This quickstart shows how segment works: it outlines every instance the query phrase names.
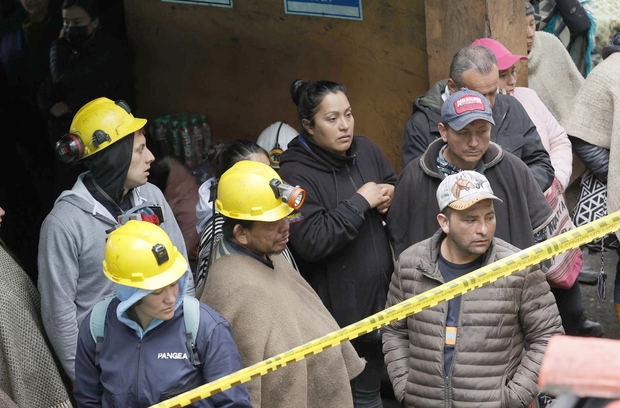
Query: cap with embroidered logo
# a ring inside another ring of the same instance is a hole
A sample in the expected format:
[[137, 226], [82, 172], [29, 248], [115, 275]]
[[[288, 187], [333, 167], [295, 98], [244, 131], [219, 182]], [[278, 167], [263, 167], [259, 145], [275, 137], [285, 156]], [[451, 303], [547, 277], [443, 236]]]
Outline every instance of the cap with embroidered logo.
[[502, 202], [502, 200], [495, 196], [487, 179], [484, 175], [475, 171], [468, 170], [447, 176], [439, 185], [436, 194], [438, 204], [441, 212], [448, 206], [456, 210], [463, 210], [468, 208], [478, 202], [485, 199], [490, 199]]
[[462, 88], [457, 92], [451, 94], [443, 104], [441, 110], [441, 121], [449, 126], [454, 130], [459, 131], [475, 120], [481, 119], [494, 124], [492, 112], [488, 99], [481, 94], [475, 91], [466, 88]]

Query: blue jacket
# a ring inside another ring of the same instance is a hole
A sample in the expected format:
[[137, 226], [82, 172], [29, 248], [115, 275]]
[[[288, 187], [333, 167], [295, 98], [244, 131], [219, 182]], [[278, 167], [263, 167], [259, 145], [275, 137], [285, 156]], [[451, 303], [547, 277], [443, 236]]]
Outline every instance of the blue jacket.
[[[199, 329], [196, 338], [200, 367], [194, 367], [188, 357], [188, 350], [186, 345], [182, 301], [185, 291], [185, 279], [181, 278], [174, 317], [167, 321], [154, 319], [146, 330], [127, 317], [126, 310], [150, 292], [117, 284], [117, 297], [110, 302], [105, 321], [105, 334], [99, 355], [99, 366], [95, 365], [95, 344], [90, 331], [90, 313], [81, 324], [79, 332], [75, 366], [76, 372], [74, 395], [79, 407], [117, 407], [128, 408], [149, 406], [241, 369], [242, 363], [227, 320], [208, 306], [201, 303]], [[190, 407], [251, 407], [249, 396], [245, 385], [241, 384], [211, 397], [191, 404]]]

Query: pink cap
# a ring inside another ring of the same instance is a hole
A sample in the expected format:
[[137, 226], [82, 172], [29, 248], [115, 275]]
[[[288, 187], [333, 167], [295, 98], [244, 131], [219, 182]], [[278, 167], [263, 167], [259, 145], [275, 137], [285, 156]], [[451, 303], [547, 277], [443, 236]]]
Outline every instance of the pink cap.
[[482, 38], [474, 41], [471, 45], [477, 45], [484, 46], [491, 50], [495, 56], [497, 60], [499, 70], [503, 70], [507, 69], [511, 67], [519, 60], [525, 60], [529, 59], [525, 56], [517, 55], [512, 54], [505, 46], [498, 41], [491, 38]]

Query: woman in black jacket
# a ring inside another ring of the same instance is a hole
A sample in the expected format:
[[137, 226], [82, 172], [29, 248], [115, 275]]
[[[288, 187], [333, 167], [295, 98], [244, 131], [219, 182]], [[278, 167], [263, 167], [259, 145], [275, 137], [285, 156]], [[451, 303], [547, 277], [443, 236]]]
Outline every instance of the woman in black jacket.
[[[58, 140], [69, 128], [73, 116], [81, 106], [98, 97], [104, 96], [114, 100], [125, 99], [132, 107], [134, 98], [132, 71], [129, 49], [126, 43], [118, 39], [114, 35], [100, 20], [101, 5], [99, 0], [62, 0], [62, 7], [63, 26], [57, 39], [52, 44], [49, 51], [49, 73], [38, 90], [38, 106], [43, 116], [47, 118], [48, 140], [53, 149]], [[72, 186], [77, 176], [83, 169], [79, 166], [69, 166], [56, 161], [54, 189], [57, 193]]]
[[49, 54], [50, 75], [39, 90], [38, 99], [39, 108], [48, 118], [48, 123], [50, 142], [54, 145], [58, 138], [63, 135], [68, 128], [72, 117], [79, 108], [92, 99], [104, 96], [114, 100], [121, 99], [127, 101], [132, 107], [134, 98], [131, 60], [128, 45], [119, 39], [101, 23], [99, 17], [101, 8], [99, 0], [63, 0], [62, 5], [63, 27], [60, 32], [59, 38], [52, 43]]
[[[291, 96], [296, 105], [301, 128], [301, 134], [291, 141], [281, 157], [280, 174], [287, 183], [300, 186], [306, 190], [306, 198], [303, 206], [290, 216], [290, 242], [301, 273], [319, 295], [340, 326], [344, 326], [366, 317], [384, 308], [388, 286], [393, 268], [392, 256], [383, 218], [391, 203], [396, 176], [387, 159], [375, 144], [362, 136], [354, 136], [354, 119], [344, 86], [330, 81], [311, 82], [298, 80], [291, 85]], [[381, 407], [380, 390], [380, 376], [384, 365], [379, 331], [366, 335], [352, 342], [359, 354], [368, 361], [363, 373], [351, 382], [355, 407]]]

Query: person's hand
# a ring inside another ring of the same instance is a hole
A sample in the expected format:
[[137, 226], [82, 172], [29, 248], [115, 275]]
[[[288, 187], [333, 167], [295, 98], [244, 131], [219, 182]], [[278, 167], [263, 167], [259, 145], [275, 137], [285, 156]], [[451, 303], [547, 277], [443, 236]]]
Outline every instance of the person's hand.
[[65, 25], [63, 25], [60, 31], [58, 38], [61, 39], [65, 37], [66, 30], [65, 29]]
[[383, 195], [389, 197], [388, 200], [377, 206], [376, 210], [381, 214], [385, 214], [388, 210], [392, 202], [394, 193], [394, 186], [390, 184], [378, 184], [382, 189], [382, 191]]
[[384, 187], [385, 185], [378, 184], [374, 182], [367, 182], [361, 187], [356, 192], [364, 197], [369, 204], [371, 208], [376, 208], [386, 202], [391, 201], [391, 197], [388, 195], [388, 191]]
[[59, 117], [69, 113], [71, 113], [71, 111], [69, 108], [64, 102], [61, 101], [56, 103], [51, 107], [49, 111], [51, 115], [55, 117]]

